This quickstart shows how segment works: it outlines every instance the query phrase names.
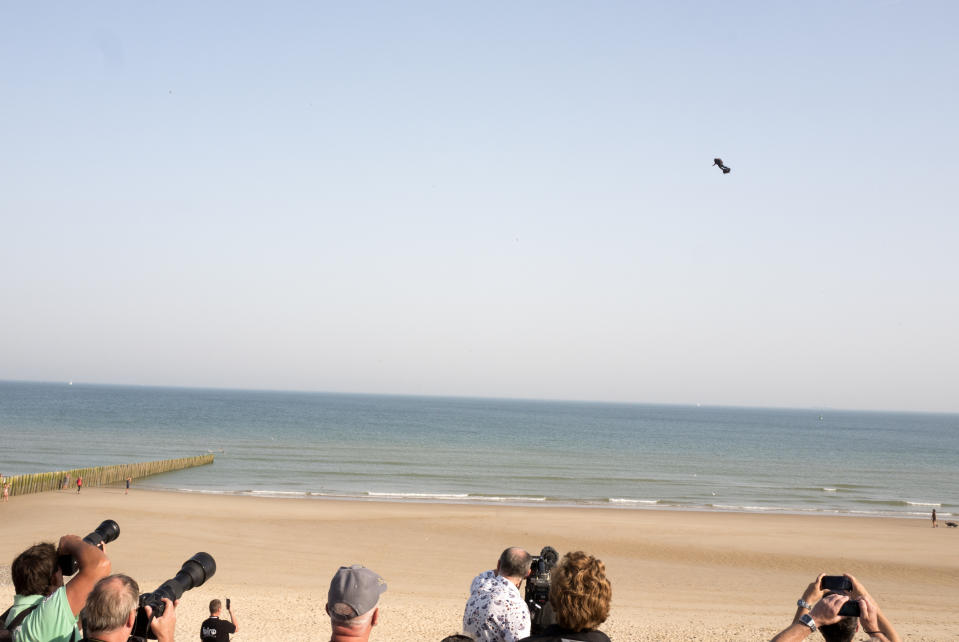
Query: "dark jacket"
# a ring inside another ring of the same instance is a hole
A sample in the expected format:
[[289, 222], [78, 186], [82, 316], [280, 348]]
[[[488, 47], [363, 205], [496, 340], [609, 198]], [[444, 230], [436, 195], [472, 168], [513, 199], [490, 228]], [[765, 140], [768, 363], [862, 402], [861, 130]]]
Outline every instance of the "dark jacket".
[[568, 641], [587, 642], [611, 642], [610, 638], [600, 631], [596, 630], [579, 632], [573, 632], [558, 625], [554, 624], [543, 631], [523, 639], [519, 642], [564, 642]]

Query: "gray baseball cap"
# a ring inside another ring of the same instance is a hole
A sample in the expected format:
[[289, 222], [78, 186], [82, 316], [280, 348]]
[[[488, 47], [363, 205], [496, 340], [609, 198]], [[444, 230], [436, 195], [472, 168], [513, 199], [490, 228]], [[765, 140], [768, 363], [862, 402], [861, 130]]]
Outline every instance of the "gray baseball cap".
[[328, 594], [328, 606], [331, 608], [337, 604], [345, 604], [352, 608], [357, 616], [362, 615], [373, 609], [378, 602], [380, 595], [387, 590], [387, 585], [384, 579], [373, 571], [360, 565], [353, 565], [349, 567], [340, 567], [332, 579]]

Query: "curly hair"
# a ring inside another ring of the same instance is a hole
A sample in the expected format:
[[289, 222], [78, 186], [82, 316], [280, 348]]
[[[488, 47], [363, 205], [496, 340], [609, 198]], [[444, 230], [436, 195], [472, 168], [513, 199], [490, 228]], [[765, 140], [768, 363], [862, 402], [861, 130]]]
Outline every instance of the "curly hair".
[[606, 620], [609, 614], [612, 592], [610, 583], [605, 575], [605, 566], [602, 561], [581, 551], [566, 554], [555, 569], [551, 579], [550, 598], [558, 623], [565, 628], [575, 632], [595, 629]]

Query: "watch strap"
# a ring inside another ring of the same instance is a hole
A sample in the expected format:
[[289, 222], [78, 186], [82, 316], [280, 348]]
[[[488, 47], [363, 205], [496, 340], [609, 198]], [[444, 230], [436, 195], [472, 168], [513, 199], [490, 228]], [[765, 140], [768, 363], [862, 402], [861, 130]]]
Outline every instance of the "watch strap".
[[798, 606], [807, 610], [811, 610], [812, 606], [812, 605], [807, 602], [802, 598], [801, 598], [797, 600], [797, 606]]
[[811, 632], [815, 632], [817, 629], [815, 622], [812, 617], [808, 614], [803, 614], [798, 621], [803, 624], [810, 628]]

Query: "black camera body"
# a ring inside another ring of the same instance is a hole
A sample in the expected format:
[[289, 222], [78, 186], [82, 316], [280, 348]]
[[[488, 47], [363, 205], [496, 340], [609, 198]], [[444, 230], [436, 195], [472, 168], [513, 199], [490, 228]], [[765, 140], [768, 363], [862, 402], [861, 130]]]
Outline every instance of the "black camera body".
[[[94, 546], [98, 546], [101, 544], [107, 544], [117, 539], [121, 533], [118, 524], [113, 520], [105, 520], [94, 531], [83, 538], [83, 541]], [[61, 571], [64, 576], [70, 576], [74, 574], [79, 570], [77, 562], [72, 555], [60, 555], [58, 558], [58, 564]]]
[[555, 622], [555, 617], [549, 599], [551, 569], [557, 564], [559, 557], [557, 551], [549, 546], [545, 546], [539, 556], [533, 556], [530, 573], [526, 581], [525, 601], [530, 611], [531, 623], [531, 634], [540, 632]]
[[[139, 606], [129, 642], [141, 642], [148, 639], [156, 639], [150, 626], [151, 620], [155, 617], [162, 616], [165, 610], [165, 604], [162, 600], [166, 598], [173, 602], [180, 598], [183, 593], [202, 584], [216, 573], [216, 566], [214, 558], [206, 552], [199, 552], [185, 562], [175, 577], [166, 581], [152, 593], [144, 593], [139, 596]], [[152, 611], [149, 615], [145, 608], [149, 606]]]

